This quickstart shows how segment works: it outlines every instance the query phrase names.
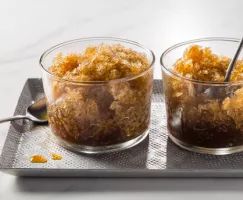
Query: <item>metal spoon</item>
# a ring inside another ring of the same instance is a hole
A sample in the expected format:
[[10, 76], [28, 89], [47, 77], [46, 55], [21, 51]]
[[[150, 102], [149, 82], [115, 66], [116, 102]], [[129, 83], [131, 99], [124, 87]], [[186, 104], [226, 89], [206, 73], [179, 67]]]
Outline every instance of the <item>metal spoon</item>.
[[242, 49], [243, 43], [243, 37], [240, 42], [236, 52], [233, 58], [230, 63], [230, 64], [226, 72], [226, 76], [225, 77], [224, 82], [228, 82], [230, 79], [231, 74], [233, 70], [235, 64]]
[[[235, 64], [242, 49], [243, 43], [243, 37], [239, 43], [239, 45], [236, 52], [229, 65], [227, 69], [226, 74], [224, 81], [225, 82], [229, 82], [231, 74], [234, 68]], [[221, 98], [225, 98], [226, 96], [226, 92], [224, 91], [225, 87], [225, 86], [221, 87], [215, 87], [206, 89], [205, 92], [207, 94], [211, 97], [215, 98], [219, 97]]]
[[8, 118], [7, 118], [0, 120], [0, 123], [11, 121], [13, 120], [26, 119], [30, 120], [37, 123], [47, 123], [47, 113], [46, 104], [46, 100], [47, 99], [43, 98], [30, 105], [26, 110], [26, 114], [24, 115], [18, 115]]

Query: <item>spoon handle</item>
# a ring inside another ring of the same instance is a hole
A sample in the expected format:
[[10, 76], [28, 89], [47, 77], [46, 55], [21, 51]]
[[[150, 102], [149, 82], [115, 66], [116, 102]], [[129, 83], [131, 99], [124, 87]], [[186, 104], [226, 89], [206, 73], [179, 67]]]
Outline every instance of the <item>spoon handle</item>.
[[2, 123], [10, 121], [22, 119], [26, 119], [28, 117], [24, 115], [18, 115], [11, 117], [2, 119], [1, 118], [0, 123]]
[[230, 79], [231, 73], [233, 70], [235, 63], [236, 62], [239, 55], [241, 51], [243, 44], [243, 37], [240, 42], [236, 52], [230, 63], [228, 68], [226, 74], [224, 82], [228, 82]]

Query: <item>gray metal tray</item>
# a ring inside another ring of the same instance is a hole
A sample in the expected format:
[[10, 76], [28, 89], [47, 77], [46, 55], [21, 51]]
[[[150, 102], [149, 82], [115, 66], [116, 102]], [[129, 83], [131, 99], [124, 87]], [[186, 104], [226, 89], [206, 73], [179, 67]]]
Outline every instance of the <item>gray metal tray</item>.
[[[50, 133], [48, 126], [36, 125], [28, 121], [12, 122], [5, 143], [0, 159], [0, 170], [7, 173], [19, 176], [60, 177], [70, 176], [75, 177], [243, 177], [243, 153], [241, 153], [225, 156], [212, 156], [185, 151], [174, 145], [168, 138], [167, 134], [165, 110], [163, 99], [162, 85], [161, 80], [154, 80], [151, 126], [149, 136], [140, 144], [130, 149], [114, 153], [110, 153], [97, 155], [89, 155], [73, 153], [58, 145], [56, 141]], [[41, 79], [29, 79], [25, 84], [16, 108], [15, 114], [23, 114], [27, 106], [32, 102], [44, 96]], [[35, 154], [44, 154], [45, 157], [49, 158], [47, 164], [34, 164], [29, 162], [29, 157]], [[51, 160], [48, 152], [53, 151], [63, 156], [63, 160], [57, 161]]]

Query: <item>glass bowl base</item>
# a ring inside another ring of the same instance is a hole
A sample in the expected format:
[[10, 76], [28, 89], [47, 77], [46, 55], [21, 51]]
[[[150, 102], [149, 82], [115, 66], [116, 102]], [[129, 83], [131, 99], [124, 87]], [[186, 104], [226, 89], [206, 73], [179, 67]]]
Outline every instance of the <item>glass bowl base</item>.
[[58, 143], [65, 148], [74, 152], [89, 154], [98, 154], [102, 153], [115, 152], [127, 149], [132, 147], [138, 144], [144, 140], [147, 136], [149, 132], [149, 129], [147, 129], [144, 133], [133, 139], [125, 142], [113, 145], [101, 146], [97, 146], [91, 147], [93, 146], [80, 145], [67, 142], [57, 137]]
[[214, 155], [227, 155], [235, 153], [242, 152], [243, 150], [243, 145], [239, 146], [230, 147], [222, 148], [208, 148], [196, 146], [189, 144], [186, 143], [179, 140], [170, 134], [169, 133], [169, 137], [172, 141], [174, 143], [178, 146], [186, 150], [199, 153]]

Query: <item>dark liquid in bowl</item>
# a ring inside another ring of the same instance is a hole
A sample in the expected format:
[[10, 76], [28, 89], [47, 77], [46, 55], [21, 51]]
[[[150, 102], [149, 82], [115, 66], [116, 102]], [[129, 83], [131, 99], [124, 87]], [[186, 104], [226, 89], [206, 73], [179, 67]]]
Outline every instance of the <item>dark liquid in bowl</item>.
[[202, 124], [198, 124], [196, 123], [192, 126], [187, 123], [186, 119], [182, 119], [180, 120], [180, 124], [177, 124], [173, 123], [173, 119], [168, 115], [167, 125], [169, 131], [174, 137], [183, 142], [194, 146], [198, 146], [208, 148], [223, 148], [236, 146], [243, 145], [243, 135], [239, 129], [238, 131], [235, 127], [234, 121], [232, 119], [232, 125], [225, 127], [221, 127], [213, 126], [215, 125], [209, 123], [207, 124], [203, 124], [202, 128]]
[[81, 135], [86, 134], [92, 135], [94, 131], [91, 128], [90, 133], [80, 133], [80, 135], [75, 137], [70, 136], [70, 135], [63, 130], [60, 130], [61, 126], [60, 128], [59, 126], [57, 130], [56, 127], [52, 126], [51, 127], [54, 134], [61, 139], [65, 141], [67, 141], [74, 144], [90, 146], [98, 146], [113, 145], [122, 143], [128, 141], [137, 137], [146, 132], [149, 127], [149, 123], [141, 126], [141, 127], [138, 131], [137, 129], [137, 134], [130, 135], [130, 136], [125, 133], [122, 129], [118, 128], [114, 129], [107, 134], [107, 132], [105, 133], [100, 132], [96, 137], [91, 137], [85, 138]]

